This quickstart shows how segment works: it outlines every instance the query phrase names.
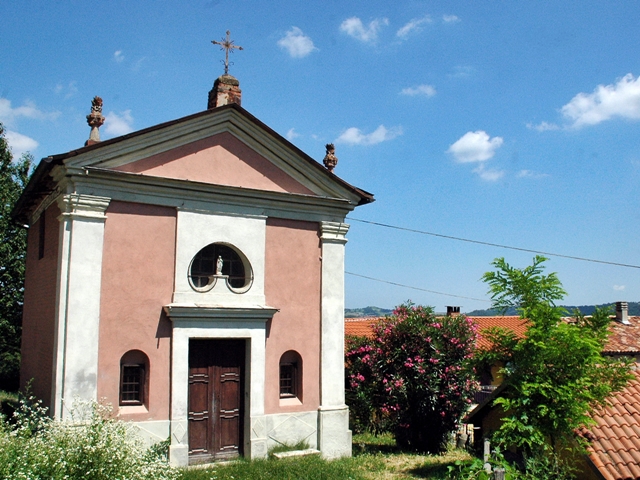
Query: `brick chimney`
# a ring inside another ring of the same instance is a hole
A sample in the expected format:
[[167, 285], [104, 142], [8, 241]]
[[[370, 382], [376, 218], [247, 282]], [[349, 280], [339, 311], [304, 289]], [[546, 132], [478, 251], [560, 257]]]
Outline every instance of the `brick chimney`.
[[221, 106], [233, 103], [241, 105], [241, 91], [239, 87], [239, 81], [234, 77], [227, 74], [223, 74], [214, 81], [213, 88], [209, 93], [208, 102], [208, 109], [212, 109]]
[[620, 323], [628, 325], [630, 323], [628, 319], [628, 303], [620, 301], [616, 303], [615, 312], [616, 310], [615, 320]]
[[448, 306], [446, 307], [447, 311], [447, 316], [459, 316], [460, 314], [460, 306]]

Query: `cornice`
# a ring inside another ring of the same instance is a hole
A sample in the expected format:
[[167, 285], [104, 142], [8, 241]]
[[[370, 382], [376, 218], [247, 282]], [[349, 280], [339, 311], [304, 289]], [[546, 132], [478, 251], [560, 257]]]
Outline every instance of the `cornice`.
[[78, 174], [68, 178], [75, 191], [82, 193], [97, 193], [120, 200], [142, 203], [149, 203], [180, 208], [207, 211], [232, 211], [237, 207], [241, 207], [244, 213], [261, 216], [273, 216], [275, 212], [281, 212], [288, 218], [305, 218], [313, 216], [320, 220], [341, 220], [357, 206], [343, 198], [335, 198], [251, 189], [160, 177], [95, 168], [77, 169]]
[[235, 322], [258, 321], [265, 322], [272, 319], [278, 309], [265, 306], [241, 307], [224, 307], [215, 305], [193, 304], [174, 304], [165, 305], [163, 308], [165, 313], [174, 323], [184, 321], [224, 321]]

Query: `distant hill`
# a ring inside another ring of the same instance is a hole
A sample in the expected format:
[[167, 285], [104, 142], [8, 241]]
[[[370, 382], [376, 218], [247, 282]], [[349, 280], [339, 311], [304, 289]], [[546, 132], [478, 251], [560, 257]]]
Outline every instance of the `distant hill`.
[[368, 307], [352, 309], [345, 309], [345, 318], [371, 317], [380, 317], [384, 316], [389, 315], [394, 311], [390, 309], [383, 309], [378, 307], [372, 306], [368, 306]]
[[[385, 309], [373, 306], [353, 309], [345, 309], [345, 318], [374, 317], [380, 317], [392, 314], [393, 309]], [[562, 306], [570, 313], [577, 309], [585, 315], [591, 315], [594, 311], [596, 307], [611, 307], [612, 315], [615, 310], [615, 303], [608, 303], [610, 304], [571, 306]], [[497, 311], [490, 309], [484, 310], [474, 310], [470, 312], [464, 312], [470, 316], [494, 316], [499, 315]], [[629, 311], [629, 315], [634, 316], [640, 316], [640, 302], [628, 302]], [[518, 315], [515, 309], [511, 308], [504, 315]]]
[[[590, 315], [594, 312], [596, 307], [611, 307], [612, 315], [615, 311], [615, 302], [606, 304], [596, 305], [568, 306], [562, 306], [570, 313], [577, 309], [585, 315]], [[499, 314], [494, 310], [488, 309], [486, 310], [476, 310], [466, 313], [470, 316], [494, 316]], [[628, 302], [629, 315], [634, 316], [640, 316], [640, 302]], [[506, 312], [506, 315], [515, 315], [518, 313], [512, 308]]]

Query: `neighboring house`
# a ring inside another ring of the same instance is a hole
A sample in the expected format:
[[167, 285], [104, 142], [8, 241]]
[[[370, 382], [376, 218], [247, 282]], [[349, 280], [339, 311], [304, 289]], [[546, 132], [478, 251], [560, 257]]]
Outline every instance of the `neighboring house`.
[[[634, 370], [634, 378], [624, 390], [613, 395], [609, 400], [610, 406], [592, 414], [597, 425], [589, 429], [583, 429], [579, 434], [589, 441], [588, 454], [581, 462], [581, 479], [630, 480], [640, 480], [640, 371]], [[640, 357], [640, 317], [628, 315], [626, 302], [617, 302], [616, 307], [616, 315], [611, 324], [611, 335], [608, 340], [603, 353], [612, 356], [625, 356], [634, 358], [637, 362]], [[500, 408], [493, 407], [493, 401], [502, 390], [499, 386], [493, 393], [471, 411], [466, 420], [475, 426], [475, 444], [478, 449], [483, 438], [499, 428], [503, 414]]]
[[170, 461], [174, 466], [236, 456], [265, 457], [270, 446], [305, 441], [329, 458], [351, 455], [351, 436], [344, 396], [344, 252], [348, 227], [344, 217], [356, 207], [374, 201], [372, 195], [345, 182], [331, 172], [334, 155], [328, 145], [328, 170], [243, 109], [238, 80], [225, 74], [215, 81], [207, 110], [100, 143], [98, 129], [102, 122], [102, 101], [96, 97], [88, 121], [93, 131], [85, 147], [41, 160], [12, 215], [28, 228], [22, 345], [21, 385], [31, 382], [32, 391], [45, 402], [54, 418], [69, 419], [75, 399], [110, 402], [121, 419], [133, 421], [150, 441], [170, 439]]

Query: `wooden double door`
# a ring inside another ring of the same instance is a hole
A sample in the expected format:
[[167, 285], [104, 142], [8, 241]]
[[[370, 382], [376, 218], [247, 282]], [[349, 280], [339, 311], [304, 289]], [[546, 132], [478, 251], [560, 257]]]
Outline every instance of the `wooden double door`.
[[189, 394], [188, 427], [190, 463], [202, 463], [216, 460], [233, 458], [242, 455], [243, 437], [245, 348], [247, 343], [243, 340], [208, 340], [192, 339], [189, 344]]

